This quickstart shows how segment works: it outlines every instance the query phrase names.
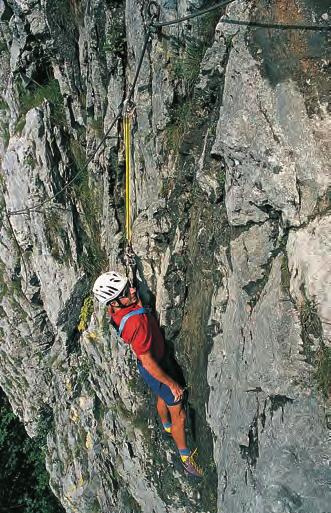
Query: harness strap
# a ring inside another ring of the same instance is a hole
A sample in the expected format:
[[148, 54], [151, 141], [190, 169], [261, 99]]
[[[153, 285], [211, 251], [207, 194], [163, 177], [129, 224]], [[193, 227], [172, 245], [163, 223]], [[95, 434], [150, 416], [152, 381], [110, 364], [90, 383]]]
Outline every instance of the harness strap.
[[130, 317], [141, 314], [145, 314], [148, 313], [146, 309], [143, 307], [136, 310], [130, 312], [123, 317], [121, 321], [119, 326], [118, 331], [119, 336], [121, 336], [122, 332], [127, 321]]

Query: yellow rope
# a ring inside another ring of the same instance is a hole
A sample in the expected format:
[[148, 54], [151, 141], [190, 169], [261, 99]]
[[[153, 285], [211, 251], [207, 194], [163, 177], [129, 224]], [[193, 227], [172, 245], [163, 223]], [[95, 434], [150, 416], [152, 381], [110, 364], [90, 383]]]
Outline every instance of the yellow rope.
[[127, 112], [124, 116], [124, 134], [125, 156], [126, 177], [125, 181], [126, 185], [125, 198], [125, 223], [126, 237], [129, 244], [131, 244], [132, 229], [131, 222], [131, 127], [130, 118]]

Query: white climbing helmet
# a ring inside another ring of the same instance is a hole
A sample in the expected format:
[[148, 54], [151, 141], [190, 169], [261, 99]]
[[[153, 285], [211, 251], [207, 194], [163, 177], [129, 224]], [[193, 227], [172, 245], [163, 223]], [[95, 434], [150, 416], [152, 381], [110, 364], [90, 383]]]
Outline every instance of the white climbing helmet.
[[103, 274], [98, 277], [94, 284], [93, 288], [93, 292], [95, 296], [100, 303], [104, 305], [116, 298], [123, 290], [128, 282], [127, 278], [118, 273], [114, 271], [110, 271]]

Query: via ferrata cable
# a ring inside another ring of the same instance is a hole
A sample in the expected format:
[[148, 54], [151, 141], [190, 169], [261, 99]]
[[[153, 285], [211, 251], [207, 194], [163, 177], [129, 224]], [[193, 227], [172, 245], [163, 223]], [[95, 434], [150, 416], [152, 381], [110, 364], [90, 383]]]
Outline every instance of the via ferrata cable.
[[[291, 24], [268, 22], [260, 22], [256, 20], [249, 21], [231, 19], [224, 17], [221, 20], [222, 23], [227, 24], [265, 28], [270, 28], [278, 30], [297, 30], [320, 31], [330, 31], [331, 29], [330, 25], [312, 24]], [[167, 21], [159, 21], [151, 23], [151, 28], [155, 29], [175, 25], [203, 15], [226, 6], [237, 0], [224, 0], [219, 3], [213, 5], [207, 8], [195, 11], [183, 17], [174, 19]], [[151, 3], [156, 4], [153, 0]]]
[[[130, 89], [127, 98], [129, 102], [133, 95], [144, 57], [149, 39], [155, 30], [162, 27], [174, 25], [208, 13], [212, 11], [227, 6], [236, 0], [225, 0], [219, 3], [202, 10], [198, 10], [186, 16], [168, 21], [154, 21], [158, 18], [160, 11], [158, 4], [154, 1], [150, 2], [157, 11], [157, 15], [152, 16], [152, 20], [148, 27], [136, 72]], [[118, 113], [105, 134], [96, 148], [85, 164], [63, 187], [50, 197], [30, 207], [7, 212], [8, 216], [29, 214], [31, 212], [36, 211], [56, 198], [60, 195], [84, 172], [99, 150], [103, 146], [115, 124], [122, 118], [123, 112], [121, 104]], [[283, 30], [287, 29], [291, 30], [294, 29], [303, 30], [330, 31], [330, 25], [296, 25], [292, 24], [288, 25], [274, 23], [270, 24], [265, 22], [235, 20], [224, 18], [221, 22], [237, 25], [264, 27]]]

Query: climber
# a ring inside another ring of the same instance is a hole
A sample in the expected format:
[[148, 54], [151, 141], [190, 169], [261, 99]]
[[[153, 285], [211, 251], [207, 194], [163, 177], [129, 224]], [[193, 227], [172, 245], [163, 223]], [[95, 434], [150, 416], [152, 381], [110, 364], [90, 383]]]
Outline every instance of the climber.
[[157, 397], [157, 410], [166, 433], [171, 434], [177, 446], [183, 466], [187, 473], [195, 477], [202, 477], [202, 472], [195, 461], [194, 453], [190, 451], [186, 444], [185, 425], [186, 414], [183, 405], [184, 390], [171, 376], [173, 369], [166, 367], [165, 346], [164, 340], [156, 320], [151, 314], [144, 309], [136, 289], [132, 287], [127, 278], [114, 271], [110, 271], [98, 277], [93, 287], [93, 292], [97, 300], [102, 304], [108, 307], [108, 312], [113, 323], [120, 331], [122, 339], [129, 344], [137, 357], [138, 370], [145, 382]]

